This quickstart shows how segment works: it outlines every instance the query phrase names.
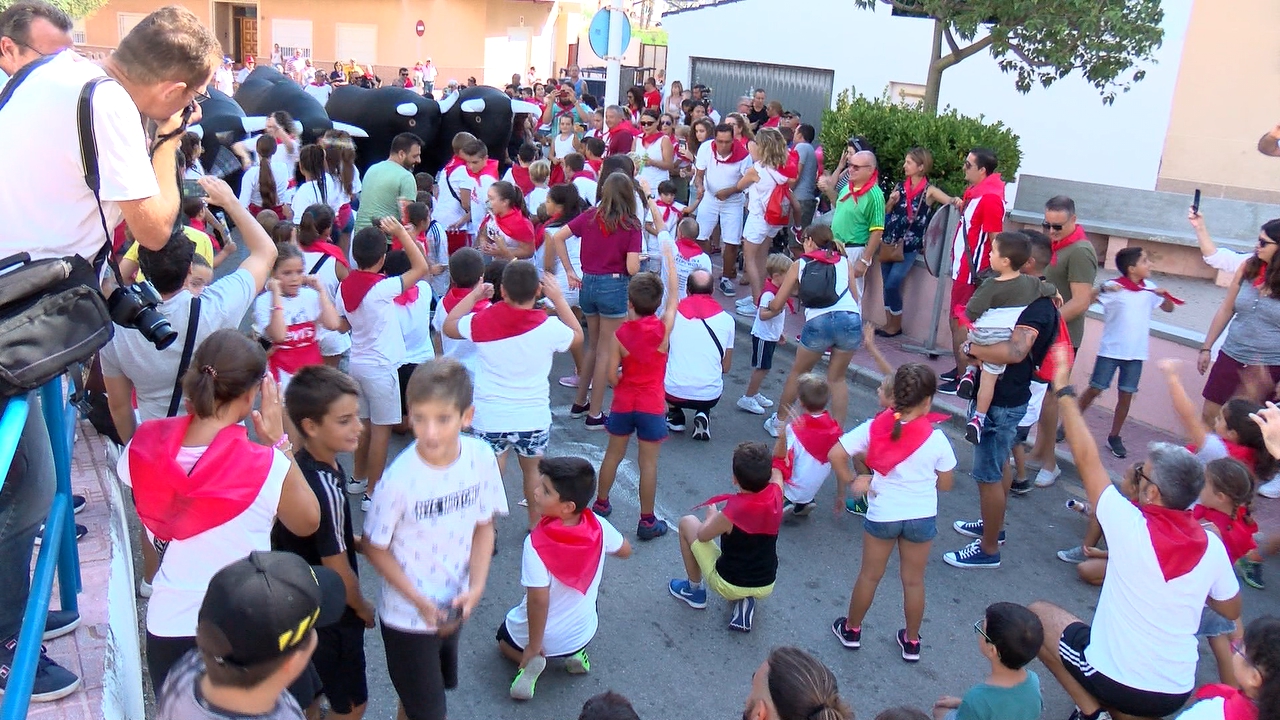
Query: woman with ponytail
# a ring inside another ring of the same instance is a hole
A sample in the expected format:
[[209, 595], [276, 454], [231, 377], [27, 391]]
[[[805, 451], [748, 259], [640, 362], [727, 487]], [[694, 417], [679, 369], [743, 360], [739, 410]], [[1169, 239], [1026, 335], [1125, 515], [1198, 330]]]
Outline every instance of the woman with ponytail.
[[336, 228], [334, 234], [339, 247], [348, 247], [350, 235], [353, 231], [355, 214], [352, 207], [352, 201], [357, 199], [362, 189], [360, 173], [356, 165], [356, 157], [354, 143], [349, 133], [339, 130], [331, 130], [326, 132], [320, 143], [325, 152], [326, 166], [338, 187], [339, 203], [336, 214]]
[[794, 647], [776, 647], [753, 675], [750, 693], [742, 716], [744, 720], [854, 720], [854, 712], [840, 695], [837, 680], [833, 672], [819, 660], [804, 650]]
[[[190, 415], [146, 421], [140, 425], [120, 457], [117, 475], [131, 489], [140, 519], [161, 557], [147, 609], [147, 661], [153, 686], [161, 687], [172, 665], [195, 646], [197, 618], [210, 578], [220, 569], [254, 551], [271, 550], [270, 534], [276, 519], [297, 536], [310, 536], [319, 526], [321, 508], [292, 456], [292, 443], [284, 432], [281, 398], [275, 382], [267, 373], [267, 357], [259, 344], [233, 328], [213, 332], [197, 348], [182, 383]], [[249, 439], [243, 420], [252, 415], [257, 442]], [[261, 410], [252, 410], [261, 393]]]
[[1280, 618], [1262, 617], [1249, 622], [1245, 629], [1242, 644], [1238, 641], [1232, 644], [1232, 660], [1238, 688], [1223, 684], [1213, 684], [1202, 687], [1195, 693], [1197, 702], [1179, 716], [1177, 720], [1269, 720], [1280, 717]]
[[269, 135], [263, 134], [257, 140], [255, 145], [259, 162], [245, 171], [242, 177], [239, 200], [255, 218], [264, 209], [270, 209], [282, 220], [287, 218], [282, 199], [288, 188], [289, 179], [292, 174], [287, 164], [277, 157], [278, 144], [274, 138]]
[[344, 199], [341, 189], [328, 169], [324, 150], [319, 146], [314, 144], [303, 147], [299, 155], [298, 169], [305, 181], [295, 190], [291, 205], [294, 218], [299, 217], [305, 209], [316, 203], [327, 205], [337, 214]]
[[492, 183], [487, 190], [487, 202], [488, 210], [476, 233], [476, 246], [487, 258], [512, 260], [533, 258], [536, 242], [533, 224], [526, 208], [524, 196], [513, 183], [505, 181]]
[[[897, 547], [904, 595], [905, 628], [897, 631], [897, 641], [907, 662], [918, 662], [920, 654], [920, 631], [925, 605], [924, 576], [932, 541], [937, 533], [938, 490], [951, 490], [956, 458], [948, 439], [934, 424], [945, 417], [929, 414], [938, 381], [932, 369], [920, 362], [901, 365], [894, 374], [892, 406], [844, 435], [828, 455], [838, 480], [835, 511], [838, 515], [852, 482], [854, 495], [866, 497], [862, 562], [852, 591], [847, 616], [836, 619], [831, 629], [844, 647], [860, 647], [861, 623], [871, 605], [891, 554]], [[872, 473], [853, 476], [851, 458], [861, 455]]]

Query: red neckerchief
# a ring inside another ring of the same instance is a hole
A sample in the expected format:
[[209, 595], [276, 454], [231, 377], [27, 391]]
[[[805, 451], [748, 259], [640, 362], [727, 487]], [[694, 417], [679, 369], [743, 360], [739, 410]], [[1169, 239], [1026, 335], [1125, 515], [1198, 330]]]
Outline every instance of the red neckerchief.
[[717, 163], [728, 164], [738, 163], [749, 157], [749, 150], [745, 144], [740, 144], [735, 140], [728, 156], [722, 159], [714, 145], [712, 151], [713, 161]]
[[999, 173], [995, 173], [988, 176], [981, 181], [965, 189], [962, 197], [965, 205], [967, 206], [970, 200], [974, 200], [982, 196], [990, 194], [998, 195], [1003, 199], [1005, 189], [1003, 181]]
[[852, 198], [855, 202], [862, 196], [868, 193], [878, 182], [878, 170], [873, 170], [869, 179], [861, 187], [856, 189], [850, 184], [846, 186], [846, 194], [840, 200], [844, 200]]
[[547, 230], [560, 227], [565, 223], [558, 223], [563, 213], [557, 213], [547, 218], [544, 222], [538, 223], [534, 225], [535, 249], [541, 248], [546, 240], [546, 234]]
[[525, 243], [534, 243], [536, 238], [532, 221], [520, 212], [512, 209], [505, 215], [500, 217], [492, 213], [486, 215], [477, 232], [477, 237], [483, 237], [486, 229], [491, 219], [495, 221], [497, 227], [509, 240]]
[[[1157, 291], [1138, 284], [1126, 276], [1120, 276], [1111, 281], [1125, 289], [1131, 291], [1142, 291], [1157, 292]], [[1182, 305], [1186, 302], [1174, 296], [1166, 290], [1161, 290], [1157, 293], [1176, 305]]]
[[[764, 287], [764, 291], [773, 292], [776, 298], [779, 290], [779, 286], [773, 282], [772, 278], [765, 278]], [[797, 311], [792, 297], [788, 297], [786, 302], [787, 310], [793, 313]]]
[[531, 533], [531, 544], [551, 576], [567, 586], [585, 595], [593, 582], [599, 566], [603, 544], [603, 534], [601, 524], [589, 508], [582, 512], [578, 525], [565, 526], [560, 518], [547, 516], [542, 518]]
[[597, 179], [602, 166], [603, 160], [602, 158], [598, 159], [590, 159], [586, 159], [587, 167], [590, 167], [592, 174], [592, 179]]
[[138, 427], [129, 445], [128, 460], [136, 507], [143, 524], [161, 541], [184, 540], [222, 525], [243, 513], [259, 495], [273, 462], [275, 454], [271, 449], [248, 441], [246, 427], [235, 423], [220, 431], [188, 475], [175, 460], [193, 418], [189, 416], [149, 420]]
[[512, 166], [510, 170], [514, 183], [520, 190], [523, 194], [527, 194], [533, 190], [535, 186], [530, 177], [530, 173], [528, 168], [518, 164]]
[[691, 239], [681, 238], [676, 241], [675, 246], [677, 251], [680, 256], [686, 259], [692, 259], [704, 253], [705, 252], [697, 242]]
[[417, 302], [420, 294], [418, 285], [415, 283], [407, 288], [399, 295], [394, 298], [394, 304], [401, 306], [407, 306]]
[[900, 435], [896, 441], [891, 438], [897, 414], [891, 409], [885, 409], [872, 420], [869, 430], [869, 443], [865, 461], [868, 467], [882, 476], [888, 475], [895, 467], [908, 458], [926, 442], [934, 430], [934, 423], [945, 420], [947, 416], [941, 414], [929, 413], [901, 425]]
[[706, 319], [725, 312], [711, 294], [691, 294], [678, 303], [678, 313], [687, 319]]
[[743, 136], [739, 136], [734, 139], [735, 147], [740, 147], [744, 151], [746, 151], [749, 155], [749, 149], [750, 141]]
[[[1225, 448], [1229, 457], [1236, 459], [1252, 470], [1256, 462], [1256, 451], [1253, 449], [1238, 443], [1219, 437]], [[1197, 453], [1204, 446], [1198, 447], [1189, 444], [1185, 446], [1187, 450], [1193, 453]]]
[[1249, 552], [1257, 547], [1254, 534], [1258, 532], [1258, 524], [1248, 517], [1247, 509], [1243, 506], [1239, 506], [1233, 516], [1219, 510], [1198, 504], [1192, 508], [1192, 515], [1198, 520], [1209, 520], [1219, 529], [1221, 539], [1228, 553], [1229, 559], [1234, 563]]
[[1264, 264], [1260, 265], [1257, 273], [1251, 284], [1256, 288], [1260, 288], [1265, 284], [1266, 280], [1267, 265]]
[[345, 267], [350, 267], [347, 259], [345, 255], [339, 247], [330, 242], [317, 239], [303, 249], [308, 252], [315, 252], [330, 256], [337, 262], [341, 264]]
[[500, 301], [476, 313], [471, 322], [471, 341], [476, 342], [485, 342], [496, 341], [518, 336], [533, 330], [549, 320], [549, 316], [542, 310], [535, 308], [517, 308]]
[[835, 265], [842, 261], [844, 257], [833, 251], [827, 251], [819, 249], [803, 254], [802, 258], [818, 262]]
[[641, 142], [643, 147], [647, 148], [656, 142], [660, 141], [663, 136], [662, 131], [657, 131], [650, 133], [645, 133], [641, 135]]
[[[473, 288], [455, 288], [450, 289], [441, 300], [441, 302], [447, 314], [465, 298], [469, 295]], [[489, 307], [492, 303], [486, 299], [482, 299], [476, 303], [471, 312], [472, 313], [478, 312]]]
[[722, 502], [726, 505], [721, 512], [726, 516], [737, 529], [749, 534], [777, 535], [782, 521], [782, 499], [781, 488], [771, 482], [766, 488], [758, 492], [741, 492], [715, 496], [696, 506], [702, 507]]
[[499, 178], [498, 170], [499, 166], [498, 161], [494, 159], [488, 159], [479, 172], [473, 172], [468, 168], [467, 173], [478, 182], [482, 176], [489, 176], [496, 182]]
[[444, 176], [447, 178], [456, 168], [465, 164], [465, 160], [459, 155], [455, 154], [451, 158], [446, 164], [444, 170]]
[[347, 312], [352, 312], [357, 309], [377, 282], [385, 279], [385, 274], [356, 269], [351, 271], [345, 279], [339, 283], [339, 293], [343, 300]]
[[1202, 700], [1216, 698], [1224, 698], [1224, 720], [1258, 720], [1259, 714], [1257, 705], [1246, 695], [1238, 689], [1224, 684], [1210, 684], [1202, 687], [1194, 693], [1197, 700]]
[[1190, 511], [1173, 509], [1144, 503], [1139, 508], [1146, 520], [1153, 547], [1164, 578], [1167, 582], [1187, 574], [1199, 563], [1207, 549], [1207, 533]]
[[827, 463], [829, 454], [832, 448], [839, 439], [842, 433], [840, 425], [829, 412], [825, 411], [816, 415], [808, 414], [800, 416], [790, 423], [790, 427], [799, 443], [809, 455], [823, 463]]
[[655, 203], [661, 208], [663, 208], [663, 213], [662, 218], [664, 224], [668, 222], [672, 212], [679, 212], [674, 208], [675, 203], [666, 203], [660, 200], [656, 200]]
[[772, 117], [768, 119], [763, 123], [761, 127], [764, 128], [766, 127], [771, 128], [779, 127], [781, 120], [781, 116], [776, 117]]
[[186, 225], [199, 231], [208, 234], [206, 230], [207, 226], [203, 219], [196, 217], [188, 218]]
[[922, 176], [913, 190], [910, 177], [903, 180], [904, 196], [908, 221], [913, 221], [915, 213], [915, 200], [928, 188], [928, 179]]
[[1072, 233], [1060, 240], [1052, 242], [1052, 248], [1051, 265], [1056, 265], [1059, 251], [1064, 249], [1069, 246], [1087, 240], [1083, 227], [1077, 224]]

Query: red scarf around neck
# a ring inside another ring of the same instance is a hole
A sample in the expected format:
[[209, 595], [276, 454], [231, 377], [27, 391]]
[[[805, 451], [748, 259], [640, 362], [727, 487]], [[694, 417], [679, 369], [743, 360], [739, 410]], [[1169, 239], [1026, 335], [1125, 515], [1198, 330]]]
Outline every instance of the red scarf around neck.
[[328, 241], [322, 240], [316, 240], [309, 245], [302, 249], [307, 252], [317, 252], [331, 257], [337, 262], [349, 268], [350, 266], [345, 255], [339, 247]]
[[544, 563], [550, 575], [563, 584], [585, 595], [594, 580], [600, 562], [603, 545], [603, 532], [599, 521], [589, 508], [582, 512], [578, 525], [565, 526], [561, 519], [547, 516], [543, 517], [531, 533], [531, 543], [540, 560]]
[[872, 420], [869, 430], [869, 444], [865, 461], [868, 467], [882, 476], [888, 475], [894, 468], [913, 454], [925, 443], [934, 431], [934, 423], [945, 420], [947, 416], [941, 414], [929, 413], [902, 424], [898, 440], [892, 440], [892, 433], [898, 414], [893, 409], [884, 409]]
[[503, 234], [511, 240], [524, 243], [535, 243], [535, 233], [532, 221], [520, 212], [514, 209], [508, 211], [505, 215], [501, 216], [491, 213], [485, 217], [477, 233], [477, 237], [484, 237], [487, 225], [492, 220]]
[[739, 163], [749, 157], [749, 149], [745, 143], [739, 143], [735, 140], [729, 155], [723, 158], [719, 154], [717, 148], [713, 146], [711, 153], [714, 161], [718, 163], [725, 164]]
[[903, 180], [904, 194], [904, 200], [906, 204], [906, 212], [909, 221], [913, 220], [915, 215], [915, 200], [928, 188], [928, 179], [922, 176], [913, 188], [910, 177]]
[[825, 411], [817, 415], [809, 414], [802, 415], [793, 420], [789, 426], [795, 436], [797, 441], [808, 454], [822, 463], [827, 463], [830, 452], [842, 434], [839, 424], [829, 412]]
[[351, 271], [345, 279], [339, 284], [339, 292], [347, 312], [353, 312], [360, 306], [367, 295], [376, 284], [385, 278], [384, 274], [357, 269]]
[[1003, 199], [1005, 191], [1005, 186], [999, 173], [995, 173], [988, 176], [981, 181], [973, 185], [966, 188], [962, 197], [965, 205], [967, 206], [968, 202], [986, 195], [998, 195]]
[[1224, 698], [1223, 720], [1259, 720], [1259, 711], [1257, 705], [1246, 695], [1238, 689], [1224, 684], [1208, 684], [1196, 691], [1195, 696], [1198, 700], [1202, 700], [1214, 698]]
[[676, 249], [679, 255], [686, 259], [692, 259], [702, 254], [705, 252], [699, 244], [694, 240], [684, 238], [680, 238], [675, 242]]
[[1138, 284], [1126, 276], [1120, 276], [1111, 281], [1128, 291], [1143, 291], [1154, 292], [1167, 299], [1175, 305], [1182, 305], [1186, 302], [1178, 298], [1168, 291], [1162, 289], [1157, 291]]
[[641, 135], [641, 142], [643, 147], [647, 148], [660, 141], [663, 136], [663, 132], [658, 131], [650, 133], [645, 133]]
[[[464, 299], [469, 295], [473, 288], [455, 288], [450, 289], [440, 301], [443, 306], [446, 313], [450, 312]], [[471, 312], [474, 313], [484, 309], [490, 306], [491, 302], [485, 298], [476, 303]]]
[[1208, 544], [1207, 533], [1190, 511], [1173, 509], [1144, 503], [1139, 508], [1145, 518], [1155, 553], [1166, 583], [1190, 572], [1202, 559]]
[[687, 319], [707, 319], [724, 312], [722, 308], [712, 295], [705, 294], [690, 294], [678, 304], [678, 313]]
[[518, 308], [503, 302], [497, 302], [476, 313], [471, 322], [471, 338], [473, 342], [488, 342], [506, 339], [524, 334], [538, 327], [551, 318], [543, 311], [536, 308]]
[[456, 168], [465, 164], [465, 160], [460, 155], [454, 154], [446, 164], [444, 170], [444, 176], [447, 178]]
[[[764, 285], [764, 290], [768, 292], [772, 292], [776, 297], [780, 288], [771, 278], [765, 278]], [[786, 301], [787, 310], [793, 313], [797, 311], [794, 301], [794, 298], [788, 297]]]
[[246, 427], [235, 423], [220, 431], [188, 475], [177, 462], [176, 458], [193, 417], [183, 416], [146, 421], [139, 426], [128, 447], [128, 461], [135, 502], [142, 523], [161, 541], [184, 540], [224, 524], [243, 513], [258, 496], [274, 461], [274, 453], [271, 449], [248, 441]]
[[808, 260], [834, 265], [840, 262], [844, 259], [839, 253], [832, 251], [818, 249], [805, 253], [802, 257]]
[[673, 212], [678, 213], [679, 211], [674, 207], [675, 203], [667, 203], [657, 199], [655, 202], [659, 207], [663, 209], [663, 214], [662, 218], [664, 224], [668, 222]]
[[517, 163], [511, 167], [510, 171], [515, 185], [520, 189], [521, 193], [526, 195], [534, 189], [535, 185], [531, 179], [529, 169]]
[[846, 188], [846, 194], [841, 200], [853, 199], [856, 202], [862, 196], [868, 193], [879, 181], [878, 170], [873, 170], [871, 175], [867, 182], [858, 188], [854, 188], [851, 182]]
[[1082, 226], [1077, 224], [1071, 234], [1057, 241], [1052, 241], [1052, 250], [1051, 265], [1056, 265], [1059, 251], [1071, 245], [1088, 240]]
[[766, 488], [758, 492], [742, 492], [715, 496], [696, 506], [701, 507], [724, 502], [725, 506], [721, 512], [726, 516], [737, 529], [749, 534], [777, 535], [782, 521], [782, 496], [781, 489], [777, 484], [770, 482]]

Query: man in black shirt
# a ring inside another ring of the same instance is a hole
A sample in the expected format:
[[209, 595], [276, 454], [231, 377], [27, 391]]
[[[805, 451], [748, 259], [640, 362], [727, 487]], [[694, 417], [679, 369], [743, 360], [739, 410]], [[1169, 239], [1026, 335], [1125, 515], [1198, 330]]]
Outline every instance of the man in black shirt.
[[747, 119], [751, 126], [753, 131], [758, 131], [762, 124], [768, 120], [768, 114], [766, 108], [766, 101], [767, 95], [764, 89], [758, 88], [754, 90], [750, 108], [747, 114]]
[[[1006, 470], [1019, 424], [1025, 413], [1031, 396], [1030, 387], [1034, 372], [1044, 361], [1058, 334], [1060, 319], [1054, 298], [1040, 298], [1028, 305], [1019, 317], [1008, 342], [986, 346], [973, 345], [966, 341], [962, 346], [963, 352], [982, 361], [1007, 364], [1005, 372], [997, 378], [990, 410], [974, 455], [972, 475], [979, 485], [981, 520], [955, 522], [953, 526], [959, 534], [976, 539], [972, 543], [957, 551], [944, 554], [944, 561], [958, 568], [997, 568], [1001, 565], [999, 548], [1006, 538], [1003, 528], [1006, 503], [1013, 476]], [[1032, 248], [1031, 257], [1023, 267], [1022, 272], [1039, 277], [1051, 252], [1043, 234], [1028, 235]]]

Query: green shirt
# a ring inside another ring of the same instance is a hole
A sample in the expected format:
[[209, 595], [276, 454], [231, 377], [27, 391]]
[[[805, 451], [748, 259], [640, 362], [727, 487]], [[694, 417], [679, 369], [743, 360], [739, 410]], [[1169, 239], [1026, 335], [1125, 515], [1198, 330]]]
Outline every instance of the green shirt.
[[836, 204], [832, 225], [832, 231], [837, 241], [847, 246], [866, 246], [873, 231], [883, 231], [885, 223], [885, 198], [879, 185], [873, 185], [867, 192], [857, 198], [853, 197], [849, 189], [844, 190]]
[[372, 218], [390, 217], [401, 220], [399, 201], [402, 197], [411, 202], [415, 200], [417, 195], [417, 187], [413, 174], [399, 164], [392, 161], [386, 160], [371, 166], [362, 178], [362, 187], [359, 200], [359, 210], [356, 216], [354, 227], [356, 231], [370, 226]]
[[1000, 687], [982, 683], [974, 686], [966, 692], [956, 714], [956, 720], [1037, 720], [1042, 714], [1042, 701], [1038, 676], [1032, 671], [1027, 671], [1027, 678], [1021, 683], [1012, 687]]
[[[1099, 261], [1091, 241], [1086, 241], [1076, 242], [1058, 251], [1056, 261], [1045, 270], [1045, 279], [1056, 287], [1063, 298], [1064, 303], [1072, 301], [1073, 294], [1069, 283], [1083, 283], [1092, 287], [1096, 280]], [[1082, 314], [1066, 323], [1072, 345], [1078, 349], [1083, 339], [1086, 315]]]

